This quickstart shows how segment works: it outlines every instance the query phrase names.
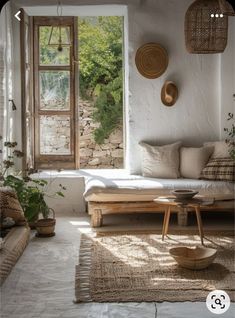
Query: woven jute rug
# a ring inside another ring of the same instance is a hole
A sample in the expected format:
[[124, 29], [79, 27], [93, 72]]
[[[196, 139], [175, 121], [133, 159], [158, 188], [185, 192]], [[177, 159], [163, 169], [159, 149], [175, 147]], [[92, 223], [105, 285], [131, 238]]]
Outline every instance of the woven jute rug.
[[161, 239], [161, 234], [137, 232], [135, 233], [104, 233], [96, 234], [96, 236], [83, 234], [81, 240], [79, 263], [76, 268], [75, 290], [76, 302], [124, 302], [133, 301], [137, 302], [146, 301], [170, 301], [174, 302], [187, 301], [205, 301], [206, 297], [211, 290], [220, 289], [227, 291], [232, 301], [235, 301], [234, 252], [234, 238], [232, 232], [222, 233], [208, 233], [204, 241], [205, 246], [212, 247], [217, 249], [217, 256], [214, 262], [206, 269], [197, 271], [182, 268], [178, 266], [174, 260], [169, 254], [168, 250], [173, 247], [180, 246], [186, 246], [191, 247], [200, 245], [200, 240], [198, 234], [176, 233], [171, 234], [166, 237], [164, 243]]

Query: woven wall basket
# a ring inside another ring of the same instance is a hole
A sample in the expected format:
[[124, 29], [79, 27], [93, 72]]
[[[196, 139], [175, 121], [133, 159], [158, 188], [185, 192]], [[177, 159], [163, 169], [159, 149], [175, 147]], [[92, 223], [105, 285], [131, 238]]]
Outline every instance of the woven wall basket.
[[185, 18], [185, 40], [187, 51], [190, 53], [202, 54], [215, 53], [220, 53], [224, 51], [226, 47], [227, 43], [228, 25], [228, 16], [218, 17], [211, 17], [211, 14], [221, 14], [219, 0], [196, 0], [191, 4], [186, 13]]
[[141, 75], [149, 79], [154, 79], [160, 77], [165, 71], [168, 65], [168, 56], [167, 52], [160, 44], [156, 43], [148, 43], [143, 45], [137, 50], [135, 58], [136, 67]]

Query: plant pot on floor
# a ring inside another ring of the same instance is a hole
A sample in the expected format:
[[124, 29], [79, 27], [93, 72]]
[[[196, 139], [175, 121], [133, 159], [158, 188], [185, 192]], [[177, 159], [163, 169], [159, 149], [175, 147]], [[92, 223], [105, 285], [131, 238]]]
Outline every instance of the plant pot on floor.
[[56, 222], [54, 210], [50, 209], [53, 211], [53, 218], [50, 218], [40, 219], [35, 223], [36, 231], [37, 231], [36, 236], [39, 237], [50, 237], [55, 235], [55, 226]]
[[36, 228], [36, 224], [38, 220], [38, 215], [37, 217], [29, 222], [28, 223], [29, 226], [31, 230], [37, 229]]

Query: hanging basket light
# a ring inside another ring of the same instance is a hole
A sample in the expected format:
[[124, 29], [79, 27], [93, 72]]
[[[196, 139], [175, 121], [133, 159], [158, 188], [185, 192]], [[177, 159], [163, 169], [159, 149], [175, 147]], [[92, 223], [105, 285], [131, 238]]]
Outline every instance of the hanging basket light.
[[227, 43], [228, 27], [228, 17], [222, 14], [220, 9], [219, 0], [196, 0], [191, 4], [186, 13], [185, 18], [185, 42], [188, 53], [204, 54], [215, 53], [220, 53], [224, 51], [226, 47]]
[[52, 26], [51, 29], [50, 36], [49, 34], [48, 46], [56, 46], [58, 51], [60, 52], [63, 51], [63, 47], [70, 46], [71, 44], [70, 37], [68, 33], [66, 31], [66, 27], [62, 37], [62, 29], [65, 29], [61, 27], [62, 11], [62, 5], [60, 0], [59, 0], [57, 6], [57, 15], [59, 18], [60, 19], [59, 24], [58, 26]]
[[[57, 49], [59, 52], [63, 51], [63, 47], [67, 47], [71, 46], [70, 40], [70, 36], [69, 35], [66, 31], [65, 27], [61, 27], [61, 25], [57, 25], [59, 26], [53, 26], [51, 27], [51, 31], [49, 37], [48, 45], [53, 47], [57, 47]], [[65, 31], [62, 35], [62, 30]]]
[[219, 0], [220, 9], [222, 14], [230, 16], [235, 16], [235, 11], [233, 7], [228, 1], [224, 0]]

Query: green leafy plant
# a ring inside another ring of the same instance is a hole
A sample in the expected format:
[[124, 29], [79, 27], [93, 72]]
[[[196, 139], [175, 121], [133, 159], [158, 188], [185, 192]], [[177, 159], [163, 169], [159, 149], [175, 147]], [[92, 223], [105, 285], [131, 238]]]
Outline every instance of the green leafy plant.
[[5, 142], [4, 145], [6, 147], [9, 154], [0, 167], [0, 181], [2, 186], [6, 186], [10, 187], [15, 190], [16, 194], [24, 212], [26, 218], [28, 222], [32, 222], [38, 219], [39, 215], [42, 215], [43, 218], [48, 218], [51, 209], [48, 206], [45, 200], [45, 197], [64, 197], [63, 191], [67, 189], [60, 184], [59, 186], [59, 190], [49, 195], [49, 188], [51, 187], [53, 180], [49, 183], [48, 181], [41, 179], [33, 179], [28, 175], [24, 177], [22, 175], [22, 171], [17, 171], [15, 167], [16, 162], [17, 158], [22, 158], [23, 154], [21, 151], [13, 149], [17, 146], [17, 142]]
[[99, 87], [96, 87], [95, 93], [97, 97], [93, 114], [93, 117], [95, 121], [100, 123], [100, 127], [97, 128], [94, 132], [94, 136], [95, 140], [98, 144], [102, 144], [105, 138], [108, 138], [111, 133], [117, 126], [122, 124], [122, 83], [121, 76], [120, 76], [106, 85], [99, 85]]
[[224, 132], [225, 131], [227, 135], [226, 142], [229, 146], [229, 153], [232, 159], [235, 160], [235, 119], [233, 113], [228, 113], [228, 117], [227, 120], [231, 123], [231, 127], [229, 128], [224, 128]]

